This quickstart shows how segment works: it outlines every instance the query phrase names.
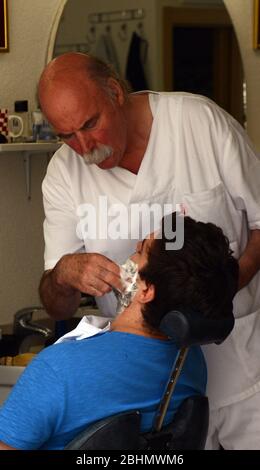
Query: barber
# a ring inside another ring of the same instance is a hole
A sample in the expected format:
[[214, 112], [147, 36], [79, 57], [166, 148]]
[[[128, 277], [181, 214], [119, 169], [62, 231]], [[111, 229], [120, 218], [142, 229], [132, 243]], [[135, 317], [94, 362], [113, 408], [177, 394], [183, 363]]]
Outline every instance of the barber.
[[[45, 269], [40, 286], [41, 299], [47, 311], [56, 319], [69, 318], [77, 310], [81, 291], [95, 296], [100, 309], [107, 316], [115, 313], [115, 301], [111, 290], [121, 288], [118, 264], [124, 261], [133, 251], [135, 241], [131, 236], [131, 229], [139, 224], [137, 218], [128, 225], [130, 209], [136, 204], [180, 204], [186, 214], [198, 220], [214, 223], [222, 228], [239, 263], [240, 269], [239, 290], [234, 303], [234, 312], [237, 319], [233, 334], [221, 345], [206, 351], [209, 375], [208, 391], [212, 414], [207, 448], [218, 448], [220, 442], [225, 449], [260, 449], [260, 274], [260, 163], [243, 129], [233, 118], [206, 97], [184, 93], [163, 93], [145, 92], [129, 94], [123, 81], [105, 64], [90, 56], [78, 53], [69, 53], [58, 57], [48, 64], [41, 77], [39, 85], [39, 97], [42, 109], [59, 136], [65, 143], [52, 158], [43, 185], [45, 216], [44, 228], [45, 240]], [[128, 214], [122, 210], [120, 224], [126, 227], [127, 234], [123, 237], [104, 236], [104, 227], [98, 232], [98, 219], [105, 200], [108, 210], [118, 205], [127, 208]], [[244, 419], [251, 416], [245, 433]], [[252, 417], [249, 409], [257, 409]]]

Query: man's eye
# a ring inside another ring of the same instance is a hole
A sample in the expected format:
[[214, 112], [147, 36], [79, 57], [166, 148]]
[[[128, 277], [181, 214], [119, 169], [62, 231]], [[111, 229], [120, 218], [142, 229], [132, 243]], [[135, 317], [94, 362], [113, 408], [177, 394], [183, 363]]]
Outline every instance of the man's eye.
[[57, 136], [61, 139], [59, 140], [65, 141], [69, 140], [75, 135], [73, 134], [57, 134]]
[[95, 127], [95, 126], [97, 122], [98, 118], [97, 117], [92, 119], [91, 120], [86, 122], [83, 127], [84, 130], [90, 129], [94, 127]]

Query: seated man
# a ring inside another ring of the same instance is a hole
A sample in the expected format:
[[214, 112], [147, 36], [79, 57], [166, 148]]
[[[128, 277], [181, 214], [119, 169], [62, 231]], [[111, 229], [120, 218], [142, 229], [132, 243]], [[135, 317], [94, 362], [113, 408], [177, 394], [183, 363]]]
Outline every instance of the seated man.
[[[238, 262], [232, 257], [228, 242], [220, 229], [209, 223], [196, 222], [188, 217], [184, 217], [184, 246], [176, 251], [166, 249], [164, 229], [160, 237], [153, 235], [138, 244], [132, 259], [139, 267], [136, 288], [129, 304], [112, 323], [111, 330], [80, 341], [71, 341], [53, 345], [43, 350], [28, 366], [13, 389], [0, 411], [0, 449], [62, 449], [78, 434], [92, 423], [105, 417], [129, 410], [141, 410], [141, 431], [151, 430], [153, 417], [163, 393], [177, 352], [176, 344], [158, 330], [161, 319], [169, 310], [188, 307], [202, 311], [205, 315], [220, 318], [232, 309], [232, 299], [238, 276]], [[190, 349], [169, 407], [165, 423], [169, 423], [183, 399], [191, 395], [204, 394], [206, 385], [206, 366], [200, 347], [195, 346]], [[172, 219], [174, 227], [176, 222], [174, 213]]]

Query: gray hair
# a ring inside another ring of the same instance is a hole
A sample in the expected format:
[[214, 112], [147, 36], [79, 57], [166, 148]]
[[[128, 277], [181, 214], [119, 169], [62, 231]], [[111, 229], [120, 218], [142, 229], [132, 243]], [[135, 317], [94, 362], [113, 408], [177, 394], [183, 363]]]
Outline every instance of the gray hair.
[[107, 82], [110, 77], [117, 81], [121, 88], [123, 92], [125, 98], [127, 101], [128, 96], [131, 91], [131, 88], [128, 82], [122, 78], [120, 76], [111, 64], [106, 63], [94, 56], [88, 55], [89, 59], [87, 63], [87, 70], [88, 78], [92, 80], [97, 84], [101, 86], [108, 94], [111, 94], [111, 91], [109, 87]]

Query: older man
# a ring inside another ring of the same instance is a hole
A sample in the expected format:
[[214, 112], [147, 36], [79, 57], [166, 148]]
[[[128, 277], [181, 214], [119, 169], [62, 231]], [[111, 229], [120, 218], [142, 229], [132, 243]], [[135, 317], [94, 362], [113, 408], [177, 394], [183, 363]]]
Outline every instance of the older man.
[[[260, 274], [260, 163], [244, 131], [234, 119], [205, 97], [182, 93], [162, 93], [144, 92], [137, 94], [128, 94], [124, 85], [106, 65], [85, 54], [68, 53], [54, 60], [46, 68], [40, 80], [39, 95], [43, 111], [65, 143], [51, 161], [43, 186], [45, 213], [45, 269], [40, 288], [41, 298], [48, 312], [56, 318], [68, 318], [75, 312], [80, 300], [80, 291], [96, 296], [99, 307], [104, 313], [112, 315], [116, 309], [111, 288], [120, 288], [119, 270], [115, 263], [121, 263], [133, 250], [135, 241], [132, 234], [138, 232], [139, 216], [132, 209], [139, 205], [141, 213], [145, 202], [151, 210], [151, 205], [180, 205], [185, 213], [199, 220], [213, 222], [222, 227], [239, 262], [240, 270], [239, 291], [235, 300], [236, 325], [232, 336], [217, 349], [210, 347], [206, 353], [210, 373], [208, 390], [212, 414], [209, 448], [217, 448], [219, 442], [227, 449], [260, 448], [260, 342]], [[119, 206], [119, 217], [112, 219]], [[147, 220], [152, 214], [148, 212], [142, 221]], [[121, 230], [115, 230], [116, 224], [121, 224]]]

